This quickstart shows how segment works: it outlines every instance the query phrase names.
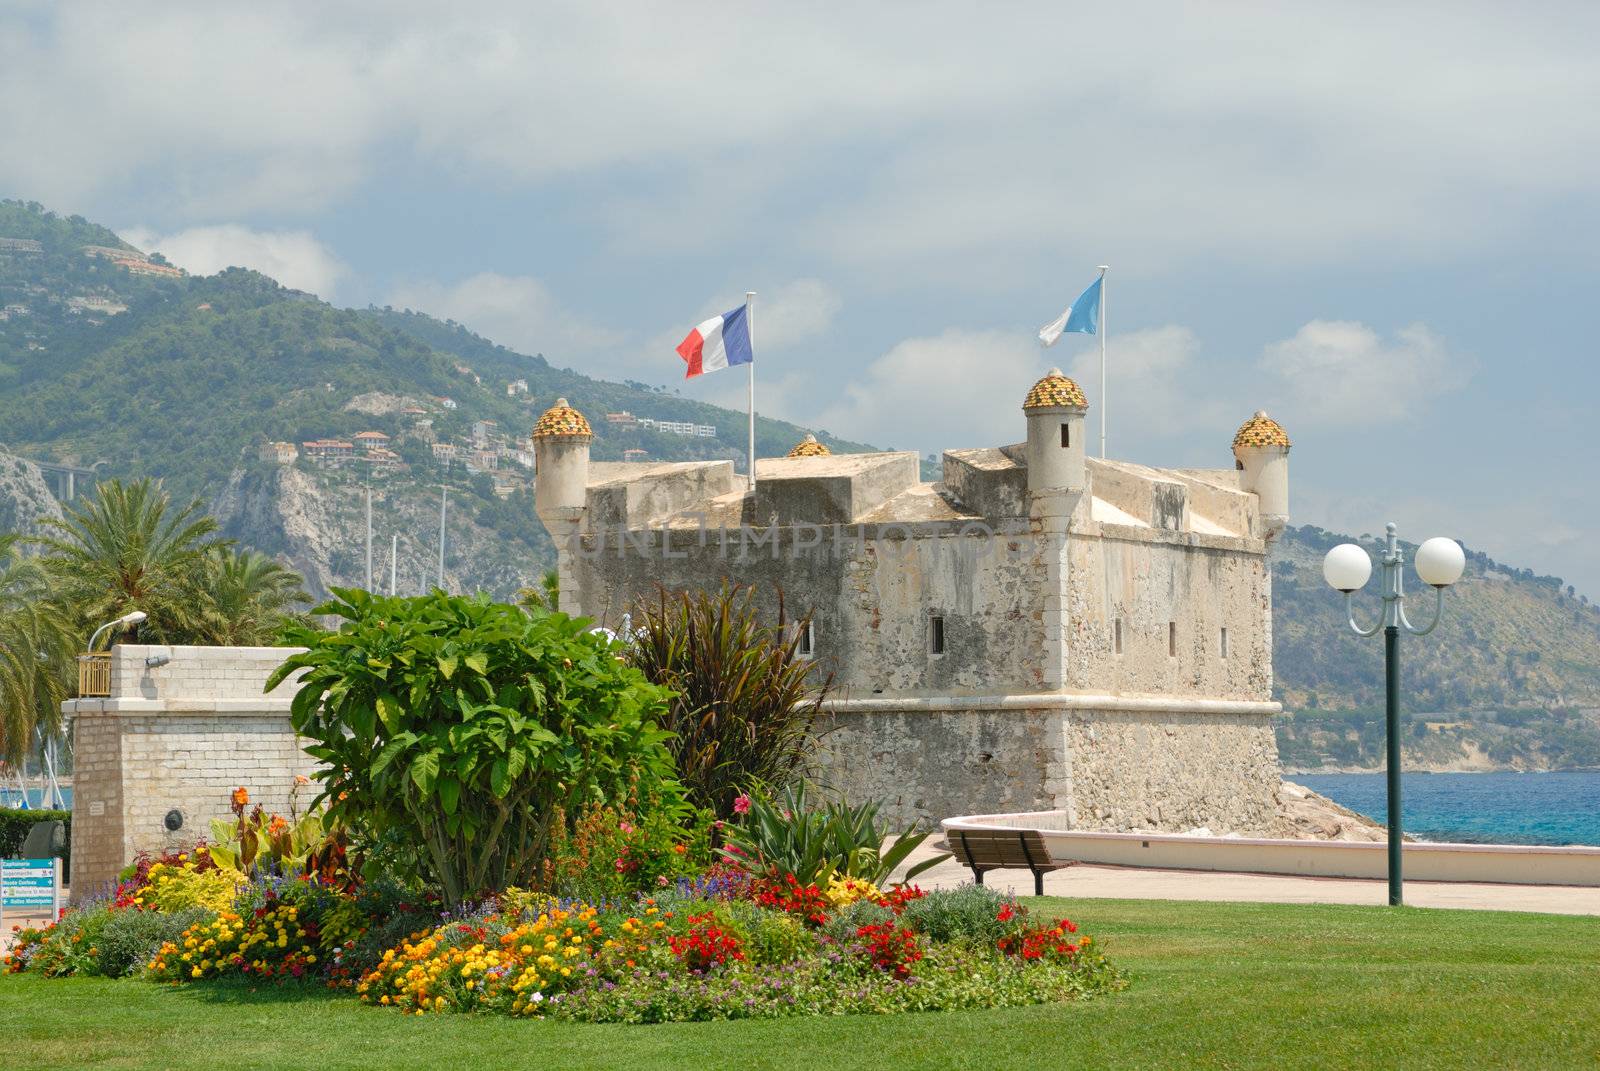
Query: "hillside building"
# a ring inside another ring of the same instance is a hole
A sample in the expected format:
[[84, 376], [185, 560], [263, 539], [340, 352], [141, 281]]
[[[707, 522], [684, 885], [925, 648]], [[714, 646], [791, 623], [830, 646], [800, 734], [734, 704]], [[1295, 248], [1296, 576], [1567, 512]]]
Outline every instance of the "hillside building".
[[529, 392], [528, 382], [524, 379], [516, 379], [507, 384], [506, 393], [508, 397], [516, 397], [522, 395], [527, 395]]
[[323, 439], [301, 442], [301, 451], [309, 458], [317, 460], [332, 460], [353, 457], [356, 451], [355, 443], [343, 440]]
[[1086, 402], [1075, 382], [1053, 370], [1026, 394], [1016, 444], [944, 451], [942, 482], [923, 483], [916, 453], [833, 454], [812, 439], [782, 459], [758, 459], [753, 493], [728, 461], [591, 463], [591, 429], [582, 415], [558, 400], [533, 430], [538, 467], [535, 508], [559, 549], [561, 608], [614, 626], [658, 585], [715, 590], [727, 581], [755, 585], [765, 613], [776, 619], [780, 589], [784, 601], [801, 652], [835, 680], [816, 774], [822, 783], [854, 799], [879, 798], [896, 821], [1004, 811], [1062, 810], [1075, 829], [1264, 833], [1275, 815], [1279, 776], [1273, 726], [1269, 544], [1287, 521], [1289, 439], [1263, 412], [1238, 429], [1227, 469], [1166, 469], [1086, 456]]
[[280, 464], [293, 464], [298, 458], [299, 452], [292, 442], [268, 442], [261, 445], [258, 449], [258, 458], [263, 461]]

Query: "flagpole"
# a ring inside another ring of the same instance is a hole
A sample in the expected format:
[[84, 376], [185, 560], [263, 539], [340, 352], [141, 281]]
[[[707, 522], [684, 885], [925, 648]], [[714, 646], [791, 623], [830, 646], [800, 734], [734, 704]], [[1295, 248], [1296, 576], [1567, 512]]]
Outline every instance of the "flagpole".
[[1105, 315], [1106, 306], [1105, 289], [1105, 276], [1109, 269], [1108, 265], [1100, 265], [1099, 312], [1097, 328], [1100, 344], [1100, 363], [1102, 396], [1100, 410], [1101, 425], [1100, 434], [1100, 458], [1106, 459], [1107, 381], [1106, 342], [1107, 326]]
[[756, 488], [756, 451], [754, 365], [754, 335], [752, 305], [757, 292], [746, 292], [746, 325], [750, 340], [752, 360], [747, 364], [748, 380], [748, 489], [753, 494]]

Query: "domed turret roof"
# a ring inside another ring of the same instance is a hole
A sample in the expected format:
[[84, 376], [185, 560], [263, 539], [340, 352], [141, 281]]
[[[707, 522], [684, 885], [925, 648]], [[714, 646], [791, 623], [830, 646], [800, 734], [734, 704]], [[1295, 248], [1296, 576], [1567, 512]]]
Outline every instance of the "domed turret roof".
[[1291, 442], [1283, 427], [1262, 410], [1257, 412], [1240, 427], [1233, 440], [1233, 448], [1275, 446], [1287, 448], [1291, 446]]
[[569, 406], [566, 398], [558, 398], [555, 404], [540, 417], [532, 432], [532, 438], [537, 439], [556, 437], [580, 437], [586, 439], [592, 439], [592, 430], [586, 418], [579, 412]]
[[811, 434], [807, 434], [802, 441], [795, 445], [789, 452], [787, 457], [794, 458], [831, 456], [831, 450], [824, 444], [820, 442]]
[[1084, 394], [1076, 383], [1057, 368], [1052, 368], [1045, 376], [1035, 383], [1028, 393], [1023, 405], [1024, 410], [1040, 408], [1065, 407], [1088, 409]]

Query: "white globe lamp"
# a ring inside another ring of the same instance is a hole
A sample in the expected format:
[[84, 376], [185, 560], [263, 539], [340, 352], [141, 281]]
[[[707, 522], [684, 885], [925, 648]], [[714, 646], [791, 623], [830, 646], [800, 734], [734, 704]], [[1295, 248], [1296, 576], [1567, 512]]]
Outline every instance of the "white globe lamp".
[[1415, 567], [1418, 575], [1424, 582], [1436, 588], [1450, 586], [1461, 578], [1465, 565], [1465, 556], [1460, 544], [1451, 538], [1435, 537], [1427, 540], [1418, 548], [1414, 560]]
[[1372, 561], [1367, 552], [1357, 544], [1345, 543], [1332, 548], [1325, 557], [1323, 565], [1324, 578], [1331, 587], [1346, 594], [1359, 590], [1367, 583], [1372, 571]]

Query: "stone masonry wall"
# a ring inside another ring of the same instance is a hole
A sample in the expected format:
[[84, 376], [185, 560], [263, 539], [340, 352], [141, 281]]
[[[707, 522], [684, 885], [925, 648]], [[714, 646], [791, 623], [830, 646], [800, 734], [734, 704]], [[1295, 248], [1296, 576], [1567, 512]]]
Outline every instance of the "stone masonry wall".
[[895, 707], [895, 701], [840, 703], [817, 726], [822, 738], [813, 775], [821, 786], [853, 800], [880, 799], [884, 818], [894, 824], [929, 823], [960, 815], [1059, 809], [1067, 813], [1070, 829], [1182, 832], [1205, 826], [1215, 833], [1266, 834], [1275, 815], [1279, 776], [1269, 703], [1258, 713], [1214, 713], [1204, 710], [1126, 710], [1060, 707], [1059, 697], [1039, 696], [1031, 708], [1026, 697], [1008, 697], [1006, 708]]
[[820, 744], [813, 774], [820, 787], [853, 802], [879, 800], [882, 819], [900, 828], [916, 820], [926, 827], [946, 818], [967, 814], [1052, 809], [1068, 796], [1069, 783], [1060, 712], [1040, 710], [885, 711], [838, 712], [819, 719]]
[[[304, 808], [314, 793], [309, 787], [296, 789], [295, 778], [315, 768], [289, 724], [292, 681], [269, 696], [262, 694], [266, 678], [293, 650], [280, 648], [215, 648], [128, 646], [115, 648], [110, 698], [77, 700], [63, 705], [72, 726], [75, 747], [73, 896], [76, 901], [101, 893], [139, 852], [182, 850], [209, 836], [211, 818], [230, 818], [230, 792], [240, 785], [249, 791], [252, 802], [278, 814]], [[166, 817], [175, 810], [183, 819], [178, 830], [167, 830]], [[165, 666], [149, 667], [144, 660], [157, 655], [171, 659]]]
[[1144, 830], [1184, 832], [1204, 826], [1214, 834], [1232, 833], [1266, 835], [1277, 813], [1276, 796], [1280, 778], [1275, 736], [1268, 716], [1171, 712], [1147, 713], [1087, 711], [1073, 713], [1065, 719], [1066, 746], [1071, 758], [1071, 798], [1059, 804], [1068, 810], [1072, 828], [1121, 832]]

